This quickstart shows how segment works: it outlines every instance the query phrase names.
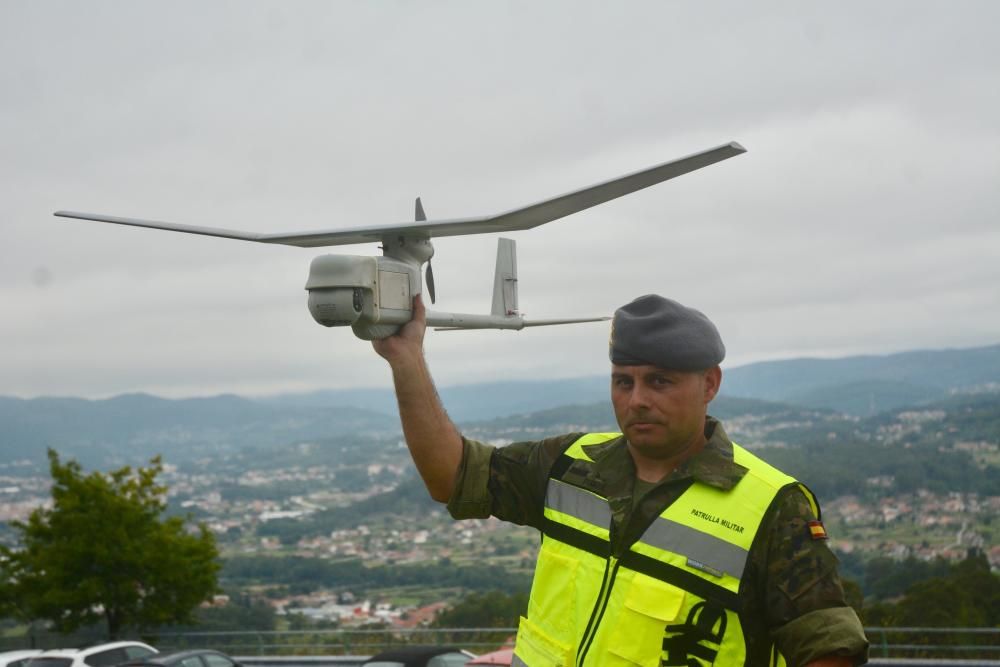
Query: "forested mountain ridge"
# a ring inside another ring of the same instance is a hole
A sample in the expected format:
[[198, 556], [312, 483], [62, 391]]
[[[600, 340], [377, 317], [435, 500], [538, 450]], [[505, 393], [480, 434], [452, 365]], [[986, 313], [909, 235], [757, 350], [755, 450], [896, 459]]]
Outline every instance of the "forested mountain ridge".
[[395, 433], [399, 427], [397, 417], [353, 407], [330, 407], [320, 410], [297, 406], [273, 406], [233, 395], [172, 400], [145, 394], [127, 394], [104, 400], [88, 400], [76, 398], [49, 398], [21, 399], [0, 397], [0, 464], [23, 459], [44, 465], [46, 448], [53, 448], [85, 465], [106, 467], [140, 463], [157, 454], [169, 452], [174, 463], [233, 452], [248, 447], [284, 445], [298, 440], [328, 436], [333, 433]]
[[[400, 432], [391, 389], [354, 388], [254, 399], [230, 395], [173, 400], [142, 394], [130, 394], [97, 401], [72, 398], [0, 399], [0, 464], [26, 459], [43, 465], [47, 446], [89, 465], [109, 467], [123, 463], [140, 463], [156, 453], [168, 451], [181, 462], [237, 451], [247, 447], [280, 450], [289, 444], [342, 434], [391, 436]], [[771, 422], [780, 411], [822, 414], [832, 411], [866, 417], [897, 408], [940, 401], [957, 393], [1000, 389], [1000, 345], [973, 349], [907, 352], [895, 355], [763, 362], [725, 370], [721, 395], [711, 409], [726, 420], [744, 415], [770, 416]], [[523, 422], [518, 426], [526, 435], [552, 426], [551, 409], [569, 426], [574, 424], [601, 429], [613, 428], [605, 375], [570, 379], [495, 382], [439, 388], [442, 399], [452, 418], [475, 429], [497, 426], [504, 420]], [[828, 427], [842, 417], [826, 419]]]
[[821, 407], [861, 416], [869, 416], [892, 409], [942, 399], [953, 393], [1000, 389], [1000, 344], [981, 348], [912, 351], [880, 356], [869, 355], [834, 359], [794, 359], [755, 363], [726, 370], [722, 390], [724, 395], [743, 396], [785, 402], [808, 407]]
[[[860, 416], [870, 416], [887, 410], [941, 399], [956, 391], [963, 392], [1000, 387], [1000, 348], [999, 344], [980, 348], [912, 351], [886, 355], [868, 355], [829, 359], [807, 358], [761, 362], [735, 367], [724, 366], [722, 396], [750, 398], [814, 408], [825, 408]], [[564, 405], [590, 403], [607, 399], [609, 378], [602, 375], [556, 380], [494, 382], [440, 387], [440, 394], [452, 417], [459, 421], [479, 421], [507, 415], [531, 413]], [[344, 389], [274, 397], [266, 402], [313, 406], [354, 405], [392, 413], [395, 409], [395, 400], [390, 389]]]
[[[918, 407], [893, 410], [865, 420], [830, 411], [753, 400], [719, 397], [709, 405], [709, 413], [721, 420], [729, 437], [806, 482], [826, 498], [872, 490], [867, 478], [890, 475], [895, 479], [892, 488], [905, 491], [927, 488], [937, 491], [973, 492], [997, 496], [1000, 492], [1000, 392], [954, 396]], [[540, 438], [566, 432], [617, 430], [612, 411], [605, 402], [584, 406], [568, 406], [531, 414], [463, 425], [465, 435], [499, 443]]]

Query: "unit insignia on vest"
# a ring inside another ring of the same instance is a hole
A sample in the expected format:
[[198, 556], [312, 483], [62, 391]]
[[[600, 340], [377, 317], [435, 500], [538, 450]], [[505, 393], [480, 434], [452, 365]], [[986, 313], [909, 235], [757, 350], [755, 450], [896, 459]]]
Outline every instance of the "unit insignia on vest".
[[693, 569], [695, 569], [714, 577], [721, 578], [724, 576], [724, 572], [699, 561], [689, 558], [686, 561], [687, 566]]
[[662, 667], [701, 667], [714, 663], [726, 631], [727, 621], [726, 612], [724, 608], [704, 600], [692, 607], [684, 624], [668, 625], [665, 629], [665, 635], [662, 643], [663, 655], [661, 662]]
[[691, 515], [712, 523], [718, 524], [728, 529], [738, 533], [744, 533], [744, 527], [725, 518], [721, 518], [698, 509], [691, 509]]

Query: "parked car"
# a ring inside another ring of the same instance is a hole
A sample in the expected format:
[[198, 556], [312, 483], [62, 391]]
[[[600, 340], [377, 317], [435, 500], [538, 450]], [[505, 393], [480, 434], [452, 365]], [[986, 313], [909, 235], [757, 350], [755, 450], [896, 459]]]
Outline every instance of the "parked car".
[[118, 667], [243, 667], [241, 663], [229, 656], [218, 651], [205, 649], [196, 649], [153, 654], [140, 658], [127, 661]]
[[24, 667], [28, 660], [42, 652], [40, 649], [28, 649], [24, 650], [17, 650], [0, 652], [0, 667]]
[[474, 655], [466, 651], [454, 647], [432, 646], [409, 646], [382, 652], [370, 658], [362, 664], [366, 667], [463, 667]]
[[488, 653], [480, 655], [466, 664], [469, 665], [480, 665], [503, 666], [511, 666], [513, 658], [513, 649], [509, 648], [504, 648]]
[[156, 649], [142, 642], [128, 641], [122, 641], [101, 644], [79, 649], [56, 649], [44, 651], [30, 658], [25, 667], [110, 667], [129, 660], [157, 653]]

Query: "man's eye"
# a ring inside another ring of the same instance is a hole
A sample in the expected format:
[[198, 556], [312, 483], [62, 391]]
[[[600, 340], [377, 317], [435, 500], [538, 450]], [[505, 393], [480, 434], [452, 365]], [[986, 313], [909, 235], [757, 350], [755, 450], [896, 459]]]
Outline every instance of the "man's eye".
[[671, 380], [665, 376], [654, 376], [652, 379], [653, 385], [664, 386], [671, 384]]

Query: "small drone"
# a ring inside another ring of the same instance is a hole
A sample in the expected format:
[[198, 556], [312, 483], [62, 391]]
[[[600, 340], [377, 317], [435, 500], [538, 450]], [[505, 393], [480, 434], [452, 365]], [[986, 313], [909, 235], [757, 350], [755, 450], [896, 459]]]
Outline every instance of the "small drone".
[[[434, 253], [432, 238], [530, 229], [746, 152], [739, 143], [730, 143], [497, 215], [443, 220], [427, 220], [420, 198], [415, 199], [415, 222], [337, 230], [273, 234], [255, 233], [87, 213], [57, 211], [56, 216], [266, 243], [305, 247], [318, 247], [381, 242], [382, 256], [325, 255], [314, 258], [305, 288], [309, 291], [308, 306], [313, 318], [323, 326], [351, 326], [356, 336], [366, 340], [387, 338], [412, 318], [412, 298], [422, 292], [421, 267], [426, 262], [426, 287], [432, 303], [436, 300], [430, 260]], [[485, 314], [427, 312], [427, 324], [442, 329], [521, 329], [525, 327], [600, 321], [608, 317], [528, 320], [518, 312], [515, 241], [500, 237], [498, 244], [491, 313]]]

